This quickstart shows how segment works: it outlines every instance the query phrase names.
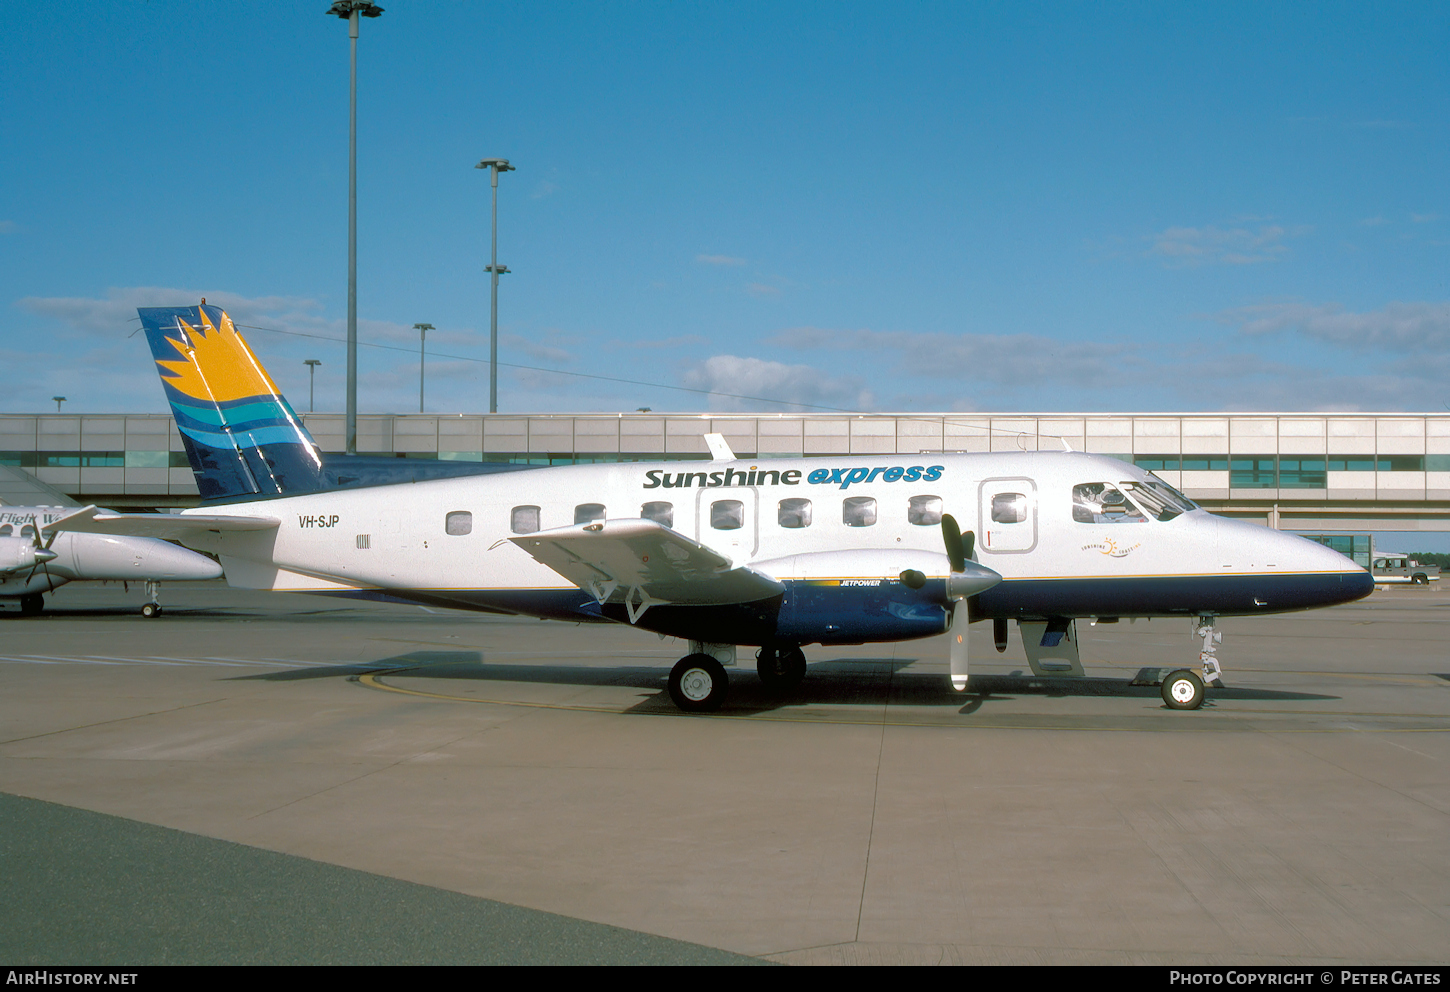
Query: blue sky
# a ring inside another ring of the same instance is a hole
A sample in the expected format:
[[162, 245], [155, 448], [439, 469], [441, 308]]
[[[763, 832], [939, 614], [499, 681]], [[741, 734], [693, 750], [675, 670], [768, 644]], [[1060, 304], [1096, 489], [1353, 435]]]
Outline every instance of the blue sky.
[[[497, 154], [516, 164], [500, 185], [501, 359], [509, 363], [660, 383], [636, 387], [506, 367], [500, 374], [501, 411], [780, 409], [783, 405], [661, 388], [667, 384], [862, 411], [1446, 410], [1450, 333], [1450, 8], [1442, 4], [1279, 4], [431, 3], [385, 0], [383, 17], [363, 23], [360, 50], [359, 310], [364, 341], [412, 348], [415, 321], [432, 323], [428, 377], [430, 410], [486, 410], [488, 179], [473, 163]], [[164, 410], [134, 307], [220, 301], [240, 323], [333, 338], [343, 335], [346, 301], [347, 36], [326, 4], [120, 2], [13, 6], [0, 44], [0, 369], [0, 411], [46, 410], [57, 393], [79, 412]], [[342, 408], [342, 345], [262, 330], [246, 332], [296, 406], [305, 405], [305, 358], [319, 358], [318, 409]], [[361, 410], [416, 410], [416, 356], [363, 348]]]

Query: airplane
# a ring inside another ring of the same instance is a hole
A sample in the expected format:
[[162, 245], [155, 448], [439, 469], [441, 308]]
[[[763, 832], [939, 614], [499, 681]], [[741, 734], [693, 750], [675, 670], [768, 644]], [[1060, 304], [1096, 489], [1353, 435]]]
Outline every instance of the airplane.
[[1301, 610], [1353, 601], [1373, 591], [1371, 574], [1340, 553], [1300, 537], [1211, 514], [1157, 477], [1119, 459], [1069, 451], [737, 459], [721, 435], [705, 435], [711, 460], [538, 467], [493, 475], [339, 488], [310, 435], [223, 309], [203, 305], [138, 311], [206, 505], [177, 514], [110, 514], [88, 506], [47, 525], [48, 530], [163, 537], [218, 555], [231, 586], [393, 600], [579, 622], [620, 623], [689, 641], [690, 651], [670, 671], [669, 695], [686, 712], [710, 712], [722, 706], [739, 647], [756, 647], [756, 673], [771, 691], [789, 693], [808, 673], [803, 647], [911, 640], [948, 633], [950, 682], [960, 692], [969, 686], [969, 624], [990, 620], [997, 651], [1006, 650], [1010, 621], [1016, 621], [1034, 674], [1082, 676], [1076, 621], [1189, 617], [1202, 643], [1197, 668], [1179, 667], [1161, 679], [1162, 699], [1174, 710], [1201, 706], [1207, 684], [1222, 686], [1217, 618]]
[[75, 511], [76, 507], [0, 505], [0, 600], [18, 600], [21, 614], [34, 617], [44, 611], [44, 594], [73, 581], [116, 581], [145, 583], [148, 601], [139, 609], [144, 618], [160, 617], [159, 584], [163, 581], [216, 579], [222, 576], [221, 566], [209, 557], [154, 538], [75, 533], [45, 532], [49, 525]]

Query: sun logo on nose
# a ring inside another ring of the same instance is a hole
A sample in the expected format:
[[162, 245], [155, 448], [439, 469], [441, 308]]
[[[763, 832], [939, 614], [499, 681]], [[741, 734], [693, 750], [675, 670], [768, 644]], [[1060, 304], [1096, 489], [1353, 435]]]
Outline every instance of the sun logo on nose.
[[278, 390], [224, 311], [218, 311], [220, 319], [214, 323], [204, 307], [198, 307], [199, 321], [194, 325], [178, 317], [175, 332], [168, 332], [166, 337], [184, 357], [178, 360], [157, 360], [163, 380], [188, 397], [220, 403], [261, 396], [280, 398]]

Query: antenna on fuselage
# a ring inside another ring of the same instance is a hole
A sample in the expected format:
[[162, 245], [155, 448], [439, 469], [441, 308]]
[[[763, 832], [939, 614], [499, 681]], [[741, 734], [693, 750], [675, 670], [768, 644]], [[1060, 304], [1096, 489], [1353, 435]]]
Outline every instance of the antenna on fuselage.
[[712, 461], [733, 461], [737, 460], [723, 434], [717, 433], [706, 433], [704, 438], [712, 457]]

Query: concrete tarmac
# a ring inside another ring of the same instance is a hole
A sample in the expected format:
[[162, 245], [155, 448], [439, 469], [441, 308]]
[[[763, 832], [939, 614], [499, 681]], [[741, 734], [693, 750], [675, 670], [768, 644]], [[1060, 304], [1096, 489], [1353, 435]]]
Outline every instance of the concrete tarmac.
[[[1330, 611], [1222, 621], [1225, 682], [1198, 712], [1167, 711], [1155, 689], [1127, 684], [1140, 667], [1190, 667], [1199, 649], [1187, 619], [1080, 627], [1086, 680], [1031, 678], [1016, 632], [1005, 655], [992, 650], [990, 625], [973, 625], [973, 682], [965, 695], [948, 688], [945, 640], [807, 650], [812, 670], [798, 693], [782, 700], [764, 693], [744, 656], [725, 709], [709, 717], [679, 715], [663, 690], [669, 668], [686, 646], [621, 626], [575, 626], [401, 606], [230, 590], [219, 584], [165, 586], [163, 617], [141, 620], [138, 593], [78, 583], [57, 592], [43, 617], [0, 616], [0, 792], [138, 822], [94, 821], [98, 840], [147, 824], [445, 892], [507, 909], [550, 914], [559, 927], [605, 924], [631, 941], [668, 937], [652, 960], [697, 960], [712, 948], [785, 963], [1445, 964], [1450, 941], [1450, 593], [1400, 588]], [[56, 807], [0, 803], [7, 824], [48, 822]], [[512, 934], [538, 932], [532, 960], [550, 960], [550, 927], [521, 915]], [[116, 914], [77, 922], [103, 939]], [[38, 913], [37, 882], [10, 882]]]

